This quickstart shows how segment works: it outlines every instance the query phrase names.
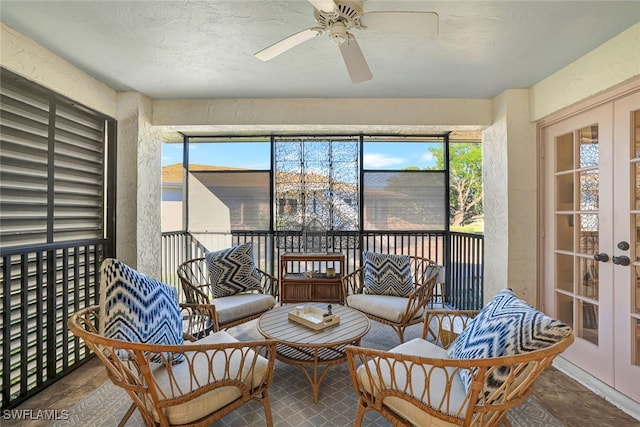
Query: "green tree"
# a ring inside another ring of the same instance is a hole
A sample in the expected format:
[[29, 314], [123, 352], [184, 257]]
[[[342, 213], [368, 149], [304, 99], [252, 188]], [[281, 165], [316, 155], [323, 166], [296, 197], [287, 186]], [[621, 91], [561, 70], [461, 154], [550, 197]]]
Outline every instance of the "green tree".
[[[483, 218], [482, 157], [482, 147], [480, 143], [449, 143], [450, 171], [449, 175], [450, 185], [450, 226], [464, 226]], [[444, 155], [442, 146], [428, 148], [436, 160], [436, 164], [428, 169], [444, 169]]]

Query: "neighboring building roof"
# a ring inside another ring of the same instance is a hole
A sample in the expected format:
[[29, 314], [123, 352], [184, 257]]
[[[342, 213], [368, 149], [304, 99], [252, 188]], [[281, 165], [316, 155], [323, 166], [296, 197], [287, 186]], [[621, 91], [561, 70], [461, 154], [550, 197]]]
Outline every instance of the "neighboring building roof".
[[[177, 163], [162, 167], [162, 183], [168, 183], [181, 184], [183, 180], [183, 167], [182, 163]], [[222, 166], [191, 164], [189, 166], [190, 171], [210, 171], [233, 170], [246, 170], [245, 168], [241, 168]]]

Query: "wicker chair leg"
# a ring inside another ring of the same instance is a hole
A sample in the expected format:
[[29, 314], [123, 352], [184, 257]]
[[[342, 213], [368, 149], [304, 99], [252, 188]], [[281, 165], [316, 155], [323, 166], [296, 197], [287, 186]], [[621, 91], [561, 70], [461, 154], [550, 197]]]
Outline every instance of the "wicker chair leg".
[[357, 408], [356, 415], [354, 422], [354, 427], [361, 427], [363, 420], [364, 415], [366, 411], [366, 407], [367, 405], [362, 396], [359, 400]]
[[265, 389], [262, 393], [262, 397], [261, 401], [264, 407], [266, 426], [269, 427], [273, 427], [273, 422], [268, 391]]
[[135, 402], [134, 404], [133, 402], [121, 420], [118, 425], [118, 427], [124, 427], [136, 408]]
[[396, 329], [396, 333], [398, 334], [400, 343], [404, 343], [404, 328], [402, 327], [398, 327], [394, 329]]
[[507, 416], [507, 412], [505, 412], [503, 416], [498, 425], [502, 424], [503, 425], [506, 427], [512, 427], [512, 425], [510, 421], [508, 420]]

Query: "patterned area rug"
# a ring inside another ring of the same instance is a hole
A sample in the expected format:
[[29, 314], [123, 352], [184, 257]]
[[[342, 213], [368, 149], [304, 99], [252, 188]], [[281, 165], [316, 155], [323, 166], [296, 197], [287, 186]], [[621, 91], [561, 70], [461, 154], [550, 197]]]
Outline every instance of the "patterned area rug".
[[[320, 390], [319, 402], [314, 404], [311, 388], [306, 378], [299, 368], [277, 361], [275, 368], [273, 385], [269, 388], [274, 425], [279, 427], [352, 426], [356, 410], [357, 398], [353, 390], [348, 368], [346, 363], [331, 368], [321, 385]], [[96, 426], [109, 427], [117, 425], [128, 408], [131, 402], [126, 393], [110, 382], [106, 382], [69, 410], [69, 420], [53, 422], [50, 426]], [[508, 417], [513, 426], [530, 427], [528, 426], [563, 427], [561, 423], [543, 408], [534, 398], [530, 397], [525, 403], [509, 411]], [[265, 425], [263, 407], [259, 402], [250, 402], [213, 425], [238, 427]], [[390, 328], [372, 321], [370, 331], [363, 339], [361, 345], [368, 348], [389, 349], [398, 344], [398, 337]], [[256, 320], [243, 325], [229, 329], [230, 334], [241, 340], [259, 339], [261, 337], [256, 328]], [[370, 412], [365, 415], [363, 426], [387, 426], [391, 424], [374, 412]], [[421, 332], [421, 324], [407, 329], [404, 337], [407, 341], [419, 336]], [[127, 427], [140, 427], [144, 425], [139, 414], [136, 411], [127, 423]]]

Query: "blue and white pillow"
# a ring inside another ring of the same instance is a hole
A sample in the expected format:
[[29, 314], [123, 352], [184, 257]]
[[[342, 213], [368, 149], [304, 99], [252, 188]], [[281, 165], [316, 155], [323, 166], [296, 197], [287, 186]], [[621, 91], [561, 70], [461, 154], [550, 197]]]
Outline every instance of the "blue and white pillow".
[[249, 242], [240, 245], [213, 252], [209, 252], [205, 254], [209, 277], [213, 295], [217, 298], [228, 296], [248, 291], [261, 289], [260, 276], [255, 265], [253, 258], [253, 244]]
[[[479, 313], [455, 340], [448, 349], [448, 356], [453, 359], [472, 359], [507, 356], [520, 354], [548, 347], [558, 342], [571, 333], [571, 327], [560, 321], [545, 315], [517, 297], [512, 291], [505, 289], [497, 294]], [[486, 379], [484, 391], [488, 394], [498, 390], [505, 380], [504, 376], [500, 379], [500, 371], [496, 371]], [[472, 380], [472, 374], [467, 370], [460, 370], [460, 375], [468, 392]]]
[[371, 294], [397, 296], [404, 297], [409, 295], [415, 288], [412, 275], [410, 261], [410, 257], [406, 255], [390, 254], [386, 254], [371, 252], [363, 252], [364, 266], [364, 284], [367, 293]]
[[[175, 288], [143, 274], [115, 259], [108, 258], [103, 261], [101, 268], [100, 309], [100, 323], [99, 328], [101, 335], [111, 338], [131, 342], [170, 345], [179, 345], [184, 343], [182, 332], [183, 324]], [[173, 358], [172, 362], [177, 363], [184, 360], [184, 354], [164, 355]], [[159, 353], [151, 356], [153, 362], [162, 363], [162, 358]]]

